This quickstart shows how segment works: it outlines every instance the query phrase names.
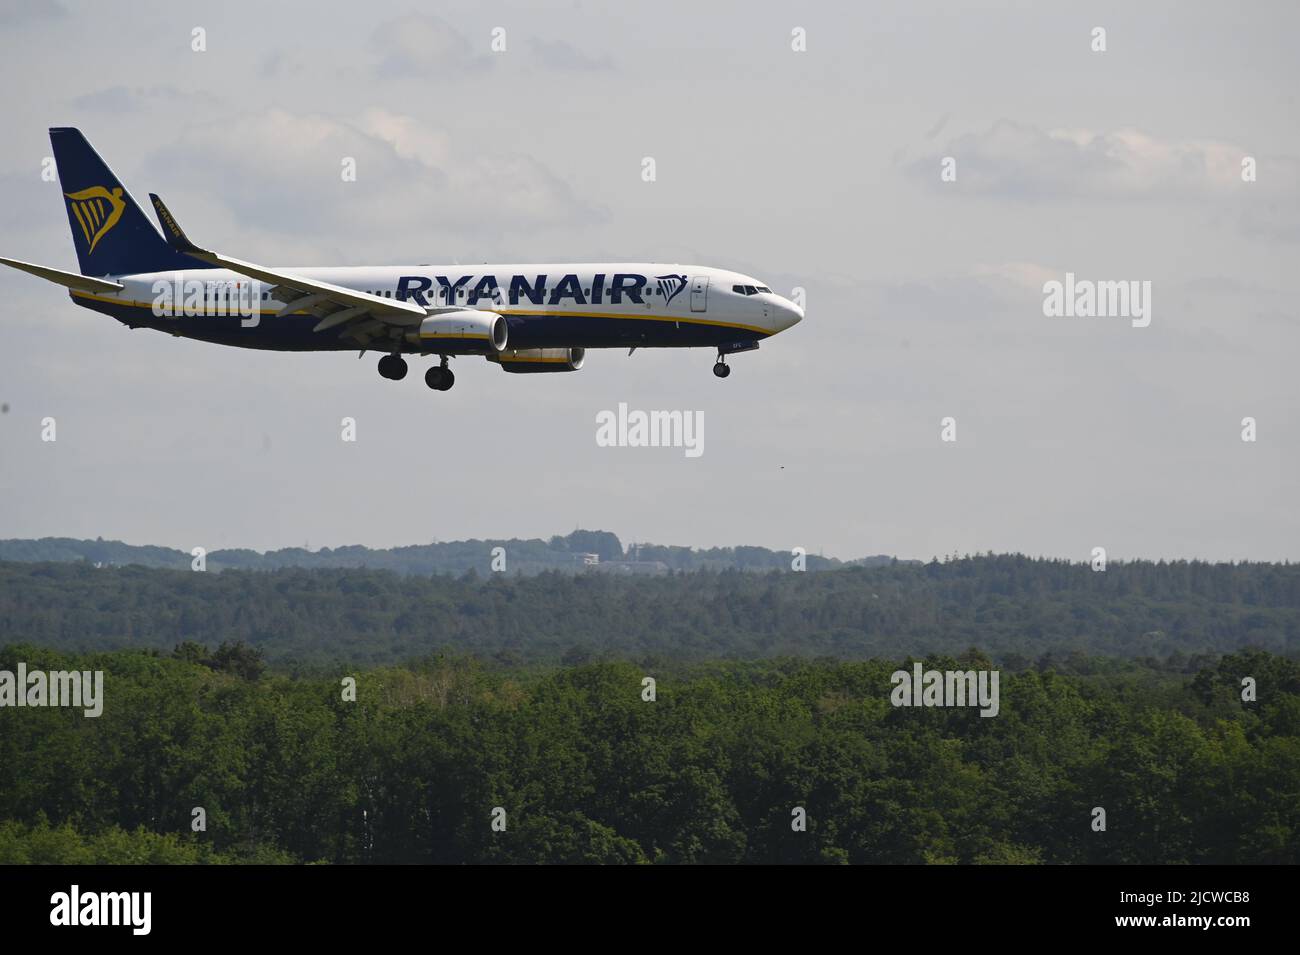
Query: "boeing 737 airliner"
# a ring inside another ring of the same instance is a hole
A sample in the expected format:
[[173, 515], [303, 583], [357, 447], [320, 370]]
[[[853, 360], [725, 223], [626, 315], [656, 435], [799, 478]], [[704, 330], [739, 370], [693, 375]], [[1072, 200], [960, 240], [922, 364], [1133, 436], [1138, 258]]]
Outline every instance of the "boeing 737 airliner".
[[717, 268], [647, 263], [315, 268], [269, 268], [193, 245], [159, 197], [150, 195], [162, 229], [162, 236], [81, 133], [75, 128], [52, 128], [50, 134], [80, 267], [79, 274], [0, 257], [0, 262], [68, 288], [74, 303], [110, 316], [132, 328], [144, 327], [220, 344], [274, 350], [357, 350], [383, 352], [377, 368], [382, 376], [396, 381], [407, 376], [406, 354], [440, 356], [424, 377], [430, 389], [445, 391], [455, 382], [448, 357], [479, 354], [510, 372], [562, 372], [580, 369], [587, 348], [716, 347], [715, 375], [727, 377], [726, 355], [756, 349], [760, 341], [801, 321], [804, 310], [754, 278]]

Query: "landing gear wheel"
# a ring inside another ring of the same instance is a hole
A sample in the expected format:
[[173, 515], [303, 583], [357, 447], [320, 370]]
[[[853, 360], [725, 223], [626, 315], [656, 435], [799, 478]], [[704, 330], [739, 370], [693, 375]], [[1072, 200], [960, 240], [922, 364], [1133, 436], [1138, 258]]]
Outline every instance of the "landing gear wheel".
[[407, 362], [398, 355], [394, 354], [382, 357], [378, 364], [378, 369], [381, 376], [390, 380], [402, 380], [408, 372]]
[[727, 378], [731, 372], [731, 368], [720, 360], [713, 366], [713, 372], [718, 378]]
[[426, 371], [425, 380], [429, 388], [439, 391], [447, 391], [454, 385], [455, 379], [454, 373], [448, 368], [444, 366], [433, 366]]

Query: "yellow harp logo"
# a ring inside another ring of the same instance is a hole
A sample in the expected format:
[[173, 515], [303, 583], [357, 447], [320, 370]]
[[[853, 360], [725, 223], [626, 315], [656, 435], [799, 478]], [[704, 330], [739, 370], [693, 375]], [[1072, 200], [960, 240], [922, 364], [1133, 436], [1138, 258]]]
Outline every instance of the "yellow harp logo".
[[89, 252], [93, 252], [98, 241], [117, 224], [125, 208], [125, 202], [122, 198], [123, 191], [122, 187], [115, 187], [111, 192], [103, 186], [96, 186], [78, 192], [64, 195], [70, 200], [73, 215], [83, 231], [89, 247]]

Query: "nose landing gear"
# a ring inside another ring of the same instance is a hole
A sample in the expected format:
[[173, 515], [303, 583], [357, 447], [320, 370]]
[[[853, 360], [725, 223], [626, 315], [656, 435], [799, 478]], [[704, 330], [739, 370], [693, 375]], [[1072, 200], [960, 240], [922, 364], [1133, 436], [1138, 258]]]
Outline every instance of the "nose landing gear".
[[725, 362], [726, 356], [759, 349], [759, 342], [753, 340], [727, 342], [719, 345], [716, 363], [713, 367], [714, 375], [720, 378], [725, 378], [730, 375], [731, 369]]

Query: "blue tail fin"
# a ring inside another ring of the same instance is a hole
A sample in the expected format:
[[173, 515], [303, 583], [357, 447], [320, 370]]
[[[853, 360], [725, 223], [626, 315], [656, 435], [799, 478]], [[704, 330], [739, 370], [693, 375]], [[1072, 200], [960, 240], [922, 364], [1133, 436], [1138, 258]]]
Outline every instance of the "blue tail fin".
[[126, 190], [78, 129], [52, 127], [49, 131], [81, 272], [89, 276], [117, 275], [183, 269], [211, 268], [208, 264], [178, 253], [164, 240]]

